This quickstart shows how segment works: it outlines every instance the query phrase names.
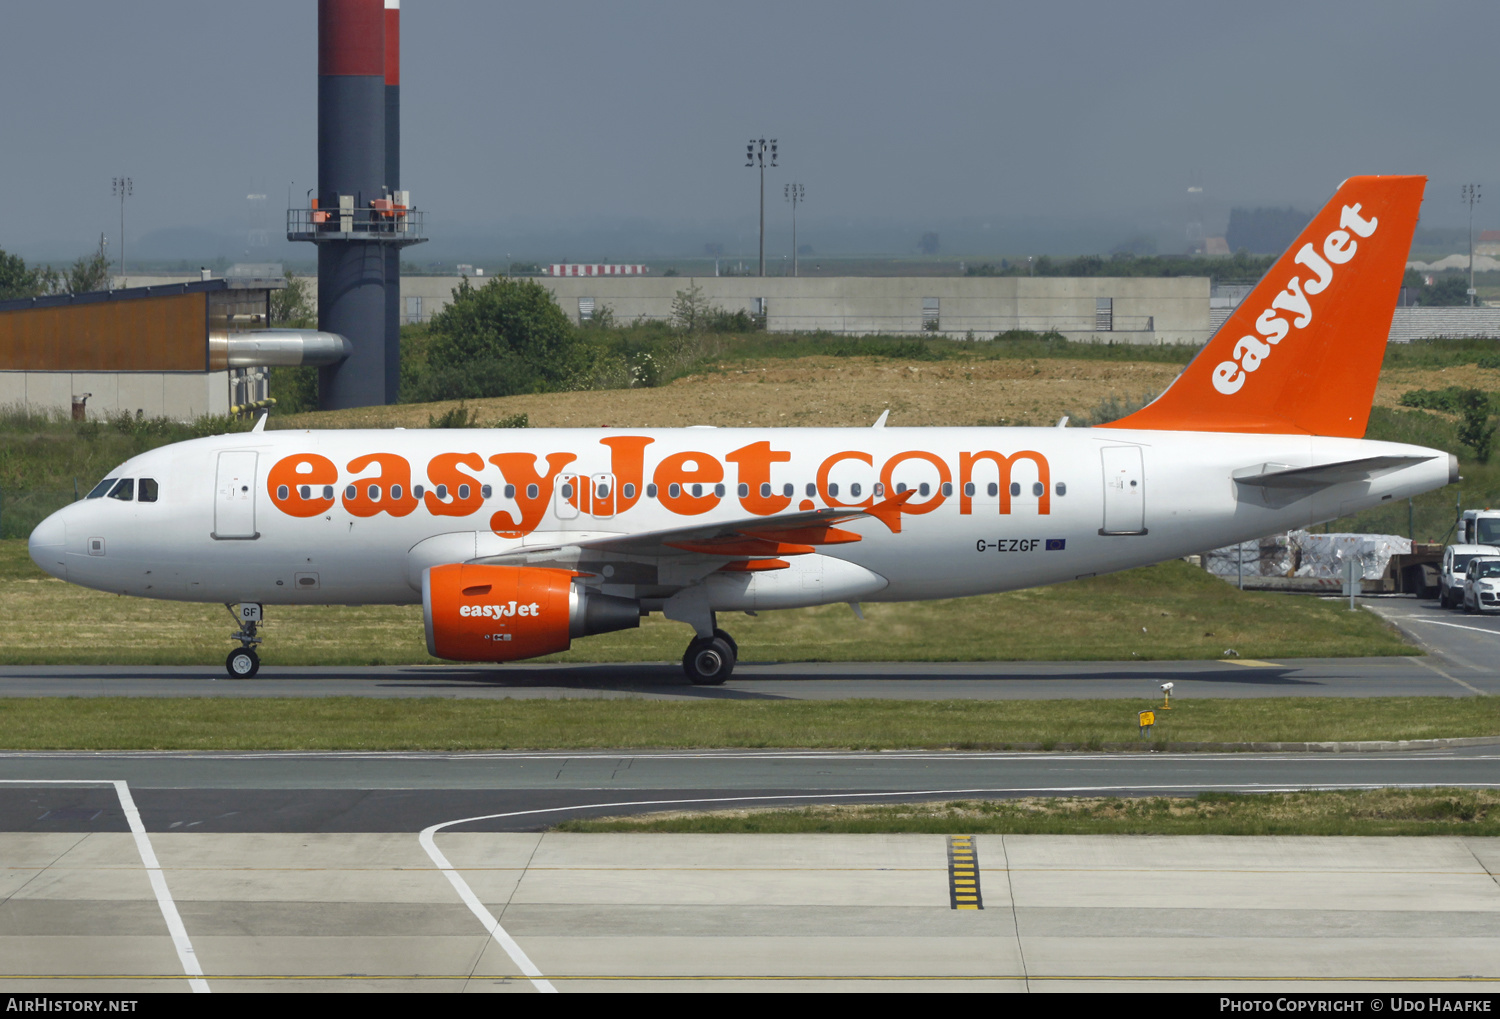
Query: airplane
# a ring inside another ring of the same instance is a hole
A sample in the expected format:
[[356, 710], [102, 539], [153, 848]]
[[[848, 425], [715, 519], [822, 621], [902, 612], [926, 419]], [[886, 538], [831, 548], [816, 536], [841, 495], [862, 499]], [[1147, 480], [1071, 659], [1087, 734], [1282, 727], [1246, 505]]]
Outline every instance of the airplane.
[[428, 650], [438, 659], [504, 663], [563, 651], [581, 637], [639, 626], [641, 617], [656, 612], [693, 628], [682, 666], [692, 684], [721, 685], [734, 670], [739, 650], [718, 615], [836, 603], [901, 602], [1013, 590], [1118, 571], [1348, 515], [1457, 481], [1458, 461], [1442, 450], [1362, 439], [1426, 179], [1417, 175], [1350, 177], [1173, 383], [1149, 405], [1113, 423], [1093, 428], [885, 427], [885, 415], [870, 428], [262, 430], [197, 439], [142, 453], [117, 468], [84, 498], [44, 519], [30, 535], [29, 554], [42, 570], [74, 584], [141, 597], [227, 604], [240, 623], [225, 667], [232, 678], [256, 675], [265, 605], [421, 603]]

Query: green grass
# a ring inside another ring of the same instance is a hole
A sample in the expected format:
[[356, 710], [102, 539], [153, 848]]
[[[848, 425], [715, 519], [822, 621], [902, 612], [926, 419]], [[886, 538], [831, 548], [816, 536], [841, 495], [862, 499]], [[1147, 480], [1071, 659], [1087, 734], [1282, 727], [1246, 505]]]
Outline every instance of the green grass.
[[[1048, 587], [963, 599], [865, 606], [863, 623], [844, 604], [747, 616], [724, 614], [719, 622], [738, 639], [743, 661], [1169, 660], [1219, 658], [1230, 648], [1246, 659], [1420, 654], [1391, 627], [1367, 612], [1350, 613], [1340, 601], [1241, 591], [1177, 560], [1150, 567]], [[231, 648], [232, 621], [221, 606], [127, 598], [70, 585], [44, 575], [29, 561], [23, 541], [0, 541], [0, 664], [219, 664]], [[420, 606], [340, 606], [268, 607], [261, 658], [267, 665], [357, 665], [427, 663]], [[691, 635], [686, 626], [652, 615], [640, 628], [579, 640], [571, 650], [543, 661], [584, 662], [676, 662]]]
[[661, 814], [562, 822], [554, 830], [570, 832], [639, 832], [771, 834], [882, 834], [895, 833], [954, 834], [1328, 836], [1500, 836], [1500, 791], [1437, 788], [1417, 790], [1316, 791], [1250, 795], [1213, 793], [1191, 797], [1028, 798], [887, 805], [852, 805]]
[[[974, 701], [794, 700], [501, 699], [241, 698], [0, 698], [0, 747], [19, 750], [417, 750], [693, 748], [986, 749], [1127, 744], [1140, 747], [1136, 711], [1152, 705], [1153, 683], [1142, 683], [1142, 700]], [[1161, 743], [1238, 743], [1413, 739], [1500, 735], [1500, 698], [1291, 698], [1179, 700], [1170, 712], [1158, 711], [1154, 740]]]

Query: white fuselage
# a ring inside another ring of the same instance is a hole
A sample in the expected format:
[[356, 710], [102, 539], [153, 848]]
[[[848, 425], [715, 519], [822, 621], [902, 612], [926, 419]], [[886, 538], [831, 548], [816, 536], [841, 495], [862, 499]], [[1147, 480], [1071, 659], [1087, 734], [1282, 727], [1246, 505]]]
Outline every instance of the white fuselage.
[[[954, 597], [1029, 587], [1142, 565], [1333, 518], [1445, 485], [1454, 469], [1447, 453], [1399, 444], [1311, 436], [1051, 428], [695, 429], [277, 431], [233, 434], [171, 445], [133, 458], [110, 476], [156, 481], [156, 501], [87, 498], [52, 515], [31, 536], [31, 555], [44, 569], [73, 583], [124, 594], [185, 601], [295, 604], [419, 602], [423, 568], [488, 558], [585, 565], [600, 558], [573, 542], [871, 502], [878, 483], [885, 498], [902, 487], [920, 492], [904, 505], [899, 533], [868, 516], [839, 525], [863, 538], [792, 558], [788, 569], [735, 575], [715, 573], [722, 559], [615, 556], [595, 578], [604, 592], [635, 598], [655, 610], [677, 589], [698, 588], [714, 610], [769, 608], [852, 600], [893, 601]], [[1268, 465], [1305, 467], [1386, 455], [1431, 458], [1367, 480], [1280, 494], [1235, 481]]]

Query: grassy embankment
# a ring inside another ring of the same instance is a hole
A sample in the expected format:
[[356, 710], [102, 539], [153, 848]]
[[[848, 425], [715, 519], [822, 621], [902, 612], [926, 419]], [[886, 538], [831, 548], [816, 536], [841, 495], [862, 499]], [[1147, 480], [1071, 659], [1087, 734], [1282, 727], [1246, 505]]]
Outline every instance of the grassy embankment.
[[[1231, 648], [1243, 659], [1418, 654], [1390, 626], [1366, 612], [1350, 613], [1339, 601], [1240, 591], [1178, 560], [1114, 575], [1002, 594], [932, 602], [866, 605], [863, 623], [844, 605], [724, 617], [720, 622], [738, 638], [743, 661], [1171, 660], [1217, 658]], [[43, 574], [29, 561], [24, 541], [0, 541], [0, 664], [218, 664], [232, 645], [225, 637], [234, 626], [222, 606], [132, 599], [69, 585]], [[303, 606], [268, 608], [262, 657], [267, 665], [428, 664], [419, 606]], [[543, 662], [676, 662], [689, 636], [685, 626], [652, 616], [639, 629], [592, 637]], [[502, 675], [525, 666], [499, 666]]]
[[556, 830], [575, 832], [753, 833], [774, 834], [828, 833], [1033, 834], [1059, 835], [1412, 836], [1431, 835], [1500, 836], [1500, 790], [1437, 789], [1396, 789], [1275, 793], [1250, 795], [1211, 793], [1192, 797], [1027, 798], [890, 805], [853, 805], [657, 814], [632, 817], [565, 821]]
[[0, 698], [0, 748], [24, 750], [400, 750], [467, 751], [497, 749], [800, 748], [829, 749], [997, 749], [1124, 744], [1149, 749], [1171, 743], [1239, 743], [1444, 738], [1500, 735], [1500, 698], [1306, 698], [1178, 700], [1170, 712], [1159, 711], [1151, 744], [1138, 739], [1136, 711], [1154, 704], [1155, 683], [1142, 682], [1139, 701], [900, 701], [878, 700], [801, 701], [736, 698], [649, 700], [632, 697], [561, 700], [530, 699], [214, 698]]

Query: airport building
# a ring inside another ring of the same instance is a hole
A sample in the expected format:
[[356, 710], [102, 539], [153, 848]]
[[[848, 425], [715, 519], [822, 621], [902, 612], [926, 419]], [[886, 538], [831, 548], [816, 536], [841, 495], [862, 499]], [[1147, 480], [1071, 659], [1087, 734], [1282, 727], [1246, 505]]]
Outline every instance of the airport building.
[[240, 277], [173, 282], [73, 295], [61, 295], [0, 302], [0, 407], [93, 420], [122, 414], [187, 420], [206, 415], [228, 415], [266, 405], [270, 365], [333, 365], [348, 357], [349, 346], [341, 337], [310, 331], [269, 329], [272, 293], [286, 285], [282, 278]]

